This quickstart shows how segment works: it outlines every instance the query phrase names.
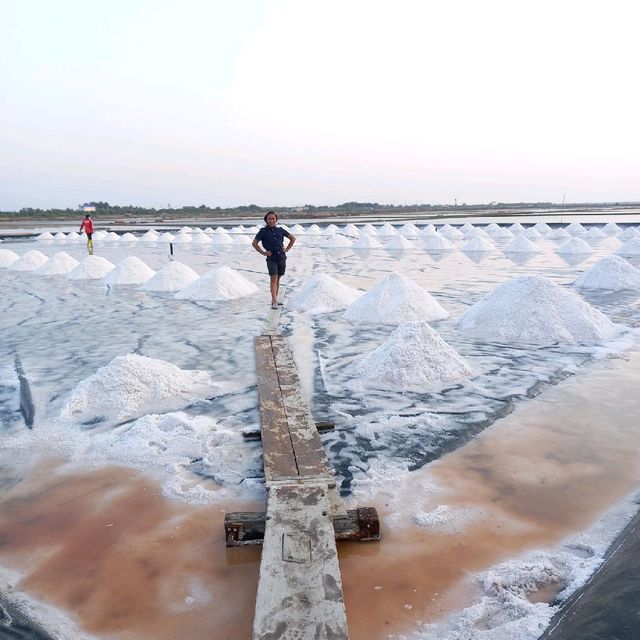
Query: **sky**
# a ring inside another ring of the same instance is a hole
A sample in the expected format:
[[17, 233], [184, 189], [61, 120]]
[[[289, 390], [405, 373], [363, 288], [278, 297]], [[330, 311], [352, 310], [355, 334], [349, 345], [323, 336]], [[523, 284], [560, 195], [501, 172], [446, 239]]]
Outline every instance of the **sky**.
[[530, 201], [640, 201], [640, 91], [637, 36], [640, 8], [635, 1], [513, 0], [385, 0], [237, 0], [109, 0], [0, 0], [0, 209], [74, 207], [91, 200], [151, 207], [336, 204], [348, 201], [443, 204]]

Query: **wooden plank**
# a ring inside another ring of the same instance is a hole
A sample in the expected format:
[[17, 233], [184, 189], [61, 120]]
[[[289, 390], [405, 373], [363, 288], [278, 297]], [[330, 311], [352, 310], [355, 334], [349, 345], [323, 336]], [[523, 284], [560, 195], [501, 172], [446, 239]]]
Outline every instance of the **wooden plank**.
[[296, 639], [331, 640], [348, 640], [347, 624], [330, 507], [328, 485], [319, 483], [313, 484], [272, 486], [269, 491], [264, 539], [253, 629], [253, 640], [292, 640]]
[[334, 477], [334, 472], [327, 459], [326, 454], [307, 404], [302, 395], [300, 382], [291, 351], [286, 339], [281, 336], [272, 336], [272, 346], [282, 399], [287, 419], [297, 465], [300, 476], [315, 477]]
[[289, 430], [289, 426], [283, 404], [271, 344], [271, 338], [267, 336], [259, 336], [254, 339], [261, 430], [263, 449], [263, 460], [266, 483], [281, 479], [299, 477], [298, 469]]

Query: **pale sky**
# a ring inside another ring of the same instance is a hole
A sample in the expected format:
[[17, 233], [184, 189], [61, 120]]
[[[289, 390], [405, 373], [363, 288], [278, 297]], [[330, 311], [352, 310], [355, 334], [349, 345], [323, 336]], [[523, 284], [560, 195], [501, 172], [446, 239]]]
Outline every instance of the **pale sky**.
[[333, 204], [355, 200], [402, 204], [506, 201], [640, 201], [640, 98], [638, 30], [640, 7], [636, 1], [404, 0], [234, 0], [0, 0], [0, 211], [30, 207], [72, 207], [89, 200], [157, 207], [207, 204], [211, 206]]

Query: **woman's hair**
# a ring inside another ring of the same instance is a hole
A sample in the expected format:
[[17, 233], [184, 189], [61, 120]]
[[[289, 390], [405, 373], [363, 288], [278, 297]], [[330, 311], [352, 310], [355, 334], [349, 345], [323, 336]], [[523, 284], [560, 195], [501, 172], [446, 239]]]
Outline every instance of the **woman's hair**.
[[277, 222], [278, 220], [278, 216], [274, 211], [270, 211], [265, 214], [264, 219], [263, 217], [265, 223], [267, 222], [267, 218], [268, 216], [273, 214], [275, 217]]

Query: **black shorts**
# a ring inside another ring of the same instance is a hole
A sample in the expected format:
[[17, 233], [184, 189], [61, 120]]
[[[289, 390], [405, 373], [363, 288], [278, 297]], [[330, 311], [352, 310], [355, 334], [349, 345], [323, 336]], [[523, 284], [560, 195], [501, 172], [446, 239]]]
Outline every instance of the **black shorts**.
[[282, 276], [285, 274], [286, 266], [286, 258], [284, 255], [283, 257], [275, 258], [268, 257], [266, 260], [269, 276]]
[[87, 237], [88, 240], [92, 240], [92, 233], [86, 233]]

